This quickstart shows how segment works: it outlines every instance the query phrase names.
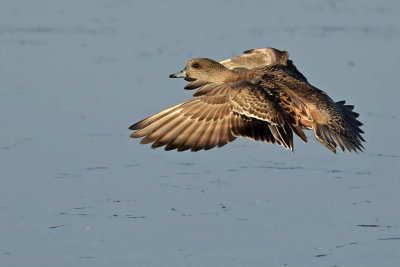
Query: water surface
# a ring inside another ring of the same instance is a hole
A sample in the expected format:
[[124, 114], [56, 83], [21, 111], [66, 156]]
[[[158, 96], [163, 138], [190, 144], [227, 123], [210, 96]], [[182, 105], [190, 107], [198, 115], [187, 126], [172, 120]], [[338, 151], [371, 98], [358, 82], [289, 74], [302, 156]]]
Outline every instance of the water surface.
[[[400, 181], [398, 133], [400, 129], [398, 70], [400, 34], [399, 23], [400, 4], [396, 1], [255, 1], [248, 3], [237, 1], [155, 1], [143, 3], [125, 0], [75, 1], [21, 1], [3, 0], [0, 10], [0, 166], [0, 262], [2, 266], [309, 266], [396, 266], [400, 264], [400, 215], [398, 211]], [[347, 153], [332, 154], [309, 135], [309, 145], [296, 140], [294, 154], [280, 147], [239, 139], [223, 148], [197, 153], [153, 150], [128, 137], [131, 124], [149, 115], [190, 98], [191, 92], [183, 90], [184, 81], [167, 79], [169, 74], [181, 70], [188, 59], [201, 56], [221, 60], [249, 49], [269, 46], [289, 51], [294, 62], [312, 84], [326, 91], [336, 101], [344, 99], [355, 105], [365, 126], [366, 152], [358, 155]]]

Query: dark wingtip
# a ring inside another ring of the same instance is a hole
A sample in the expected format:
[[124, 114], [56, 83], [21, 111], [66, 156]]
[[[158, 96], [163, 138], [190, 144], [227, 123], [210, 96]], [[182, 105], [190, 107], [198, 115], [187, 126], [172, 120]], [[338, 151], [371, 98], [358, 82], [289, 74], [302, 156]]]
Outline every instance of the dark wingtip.
[[137, 125], [137, 123], [134, 124], [129, 127], [129, 130], [138, 130]]

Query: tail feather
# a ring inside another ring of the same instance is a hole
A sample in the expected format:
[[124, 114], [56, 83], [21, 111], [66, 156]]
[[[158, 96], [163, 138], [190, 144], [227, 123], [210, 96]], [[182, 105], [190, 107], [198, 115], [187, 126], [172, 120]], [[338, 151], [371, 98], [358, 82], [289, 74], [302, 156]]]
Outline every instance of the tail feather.
[[339, 134], [331, 130], [327, 125], [318, 124], [316, 125], [315, 134], [316, 136], [319, 141], [335, 153], [336, 153], [336, 147], [339, 146], [339, 148], [343, 151], [347, 150], [351, 152], [352, 151], [354, 151], [361, 150], [358, 144]]
[[345, 105], [345, 101], [340, 101], [336, 103], [336, 107], [342, 112], [343, 116], [344, 122], [341, 127], [344, 132], [338, 131], [335, 130], [335, 127], [330, 127], [329, 125], [317, 124], [315, 127], [315, 134], [318, 140], [334, 152], [336, 147], [338, 147], [344, 152], [345, 150], [357, 152], [359, 151], [363, 152], [364, 148], [361, 142], [365, 142], [364, 138], [360, 135], [364, 133], [360, 128], [363, 124], [358, 120], [359, 114], [353, 111], [354, 107], [353, 105]]

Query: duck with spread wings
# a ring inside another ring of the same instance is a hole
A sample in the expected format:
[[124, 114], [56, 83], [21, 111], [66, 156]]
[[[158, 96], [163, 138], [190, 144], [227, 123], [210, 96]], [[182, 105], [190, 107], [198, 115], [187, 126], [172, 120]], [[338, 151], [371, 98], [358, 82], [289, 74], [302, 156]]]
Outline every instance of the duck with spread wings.
[[312, 129], [316, 139], [333, 152], [339, 147], [343, 151], [362, 151], [363, 132], [359, 127], [363, 124], [357, 120], [358, 114], [353, 111], [353, 106], [345, 105], [344, 101], [334, 102], [325, 92], [314, 87], [307, 80], [297, 69], [289, 57], [288, 52], [270, 48], [248, 50], [242, 55], [219, 62], [205, 58], [197, 58], [190, 60], [181, 72], [169, 75], [173, 78], [183, 78], [190, 82], [184, 89], [197, 89], [193, 99], [164, 110], [132, 125], [130, 129], [136, 131], [131, 134], [132, 138], [142, 138], [141, 144], [153, 143], [152, 148], [164, 146], [166, 151], [176, 149], [180, 151], [188, 150], [197, 151], [202, 149], [206, 150], [216, 147], [220, 147], [234, 140], [238, 137], [244, 137], [256, 141], [272, 143], [280, 145], [293, 151], [293, 132], [305, 142], [308, 141], [302, 129]]

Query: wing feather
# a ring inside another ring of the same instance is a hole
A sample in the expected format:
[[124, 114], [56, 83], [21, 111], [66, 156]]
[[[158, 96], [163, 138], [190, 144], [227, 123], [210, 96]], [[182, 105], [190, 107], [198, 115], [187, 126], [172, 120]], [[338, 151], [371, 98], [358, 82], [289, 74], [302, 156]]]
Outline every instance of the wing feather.
[[176, 149], [182, 151], [190, 149], [194, 151], [203, 149], [207, 150], [216, 147], [220, 147], [232, 141], [239, 136], [262, 142], [276, 143], [293, 150], [292, 130], [286, 119], [285, 114], [275, 102], [273, 98], [266, 93], [262, 87], [246, 82], [237, 82], [228, 84], [212, 85], [212, 89], [205, 94], [188, 101], [162, 111], [129, 127], [137, 131], [131, 134], [132, 139], [143, 137], [140, 143], [152, 143], [153, 148], [164, 146], [166, 150]]

